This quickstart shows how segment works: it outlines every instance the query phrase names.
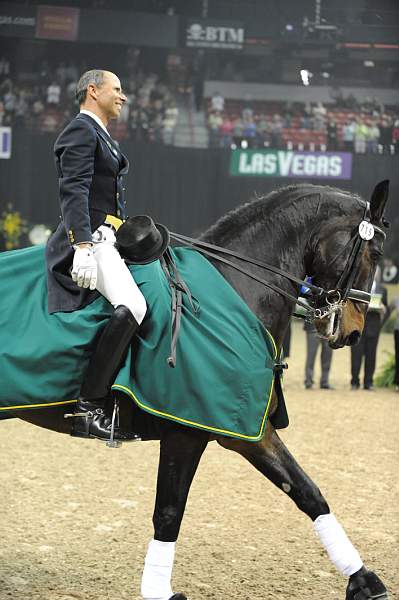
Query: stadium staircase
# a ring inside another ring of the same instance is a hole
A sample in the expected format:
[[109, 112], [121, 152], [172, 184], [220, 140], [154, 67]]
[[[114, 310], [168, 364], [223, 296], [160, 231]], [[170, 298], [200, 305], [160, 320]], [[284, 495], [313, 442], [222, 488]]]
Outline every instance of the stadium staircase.
[[177, 103], [179, 111], [177, 123], [174, 136], [174, 145], [182, 147], [208, 148], [208, 135], [205, 112], [204, 111], [196, 112], [192, 101], [191, 94], [180, 94], [177, 99]]

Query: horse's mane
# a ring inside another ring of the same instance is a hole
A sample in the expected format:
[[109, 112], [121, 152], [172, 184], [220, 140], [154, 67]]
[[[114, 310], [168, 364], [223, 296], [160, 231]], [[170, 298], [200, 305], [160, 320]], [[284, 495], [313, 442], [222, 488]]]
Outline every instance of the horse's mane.
[[[292, 184], [278, 188], [266, 195], [261, 196], [257, 196], [252, 200], [241, 205], [225, 214], [201, 235], [201, 239], [212, 240], [216, 239], [221, 240], [227, 235], [229, 236], [239, 232], [255, 223], [259, 222], [265, 216], [270, 217], [274, 210], [278, 208], [280, 211], [284, 203], [285, 207], [294, 201], [304, 198], [305, 196], [319, 194], [322, 199], [329, 201], [332, 195], [336, 198], [342, 196], [344, 201], [351, 198], [364, 205], [364, 200], [357, 194], [352, 192], [334, 187], [307, 183], [301, 183], [299, 184]], [[288, 220], [290, 215], [285, 215]]]

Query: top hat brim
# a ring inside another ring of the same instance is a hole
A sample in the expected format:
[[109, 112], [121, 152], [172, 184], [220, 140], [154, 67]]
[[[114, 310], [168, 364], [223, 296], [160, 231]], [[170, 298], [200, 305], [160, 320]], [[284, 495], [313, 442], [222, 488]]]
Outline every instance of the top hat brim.
[[157, 223], [154, 224], [161, 235], [161, 243], [151, 249], [146, 253], [140, 253], [140, 255], [136, 255], [128, 248], [123, 248], [119, 246], [119, 250], [121, 254], [129, 264], [138, 265], [148, 264], [157, 260], [163, 255], [170, 243], [170, 234], [168, 230], [164, 225]]

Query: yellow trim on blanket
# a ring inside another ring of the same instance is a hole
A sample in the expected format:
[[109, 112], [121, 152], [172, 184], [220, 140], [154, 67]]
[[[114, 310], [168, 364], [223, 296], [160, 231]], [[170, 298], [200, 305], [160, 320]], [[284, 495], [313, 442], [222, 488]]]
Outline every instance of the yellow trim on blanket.
[[4, 407], [0, 407], [0, 411], [14, 410], [21, 409], [41, 408], [45, 408], [50, 406], [54, 406], [68, 404], [75, 403], [78, 401], [76, 400], [65, 400], [67, 401], [53, 402], [54, 403], [35, 404], [21, 405]]
[[274, 387], [274, 378], [273, 378], [267, 403], [259, 432], [256, 436], [249, 436], [235, 432], [221, 429], [205, 425], [177, 417], [168, 413], [162, 412], [147, 406], [139, 400], [131, 389], [119, 384], [114, 384], [111, 389], [117, 389], [125, 393], [131, 397], [140, 408], [156, 416], [164, 417], [177, 422], [203, 429], [213, 432], [251, 441], [257, 441], [262, 438], [266, 417], [267, 419], [268, 411]]

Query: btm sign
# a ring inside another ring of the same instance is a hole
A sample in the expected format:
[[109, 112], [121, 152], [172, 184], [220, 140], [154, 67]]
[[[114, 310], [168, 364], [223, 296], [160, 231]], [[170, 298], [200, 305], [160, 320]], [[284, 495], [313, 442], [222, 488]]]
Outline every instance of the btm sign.
[[244, 29], [241, 27], [233, 27], [209, 25], [202, 25], [198, 23], [193, 23], [187, 28], [186, 45], [192, 47], [194, 47], [228, 49], [242, 49], [244, 42]]

